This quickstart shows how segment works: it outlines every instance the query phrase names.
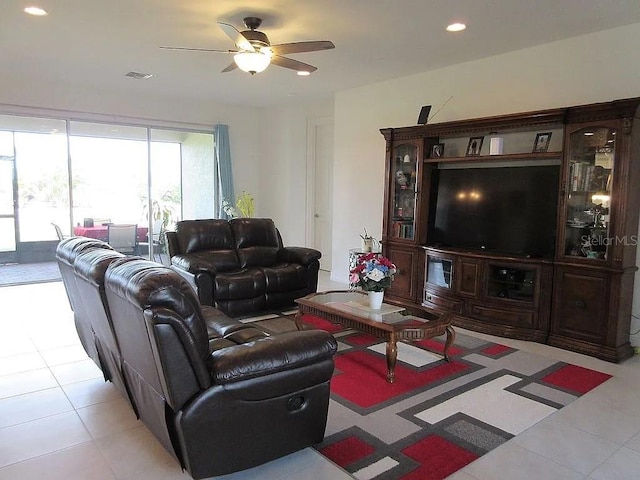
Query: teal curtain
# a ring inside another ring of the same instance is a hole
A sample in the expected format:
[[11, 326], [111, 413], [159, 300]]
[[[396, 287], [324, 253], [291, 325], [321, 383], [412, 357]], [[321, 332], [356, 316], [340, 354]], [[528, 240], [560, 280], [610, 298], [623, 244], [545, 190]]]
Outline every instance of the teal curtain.
[[215, 159], [218, 188], [215, 197], [217, 203], [216, 208], [218, 212], [218, 217], [224, 219], [231, 218], [223, 211], [222, 204], [223, 200], [227, 200], [233, 205], [235, 205], [235, 197], [233, 185], [233, 178], [231, 157], [228, 130], [228, 125], [214, 125]]

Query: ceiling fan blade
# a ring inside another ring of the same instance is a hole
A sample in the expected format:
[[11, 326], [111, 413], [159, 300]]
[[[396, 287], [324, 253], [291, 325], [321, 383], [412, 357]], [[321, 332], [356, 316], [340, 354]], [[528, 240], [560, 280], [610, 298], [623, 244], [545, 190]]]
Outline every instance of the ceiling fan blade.
[[285, 57], [277, 55], [273, 55], [271, 59], [271, 63], [277, 65], [281, 67], [287, 68], [298, 71], [307, 71], [311, 73], [317, 70], [317, 67]]
[[253, 52], [255, 51], [255, 49], [244, 35], [233, 26], [233, 25], [221, 22], [217, 22], [220, 27], [223, 31], [234, 43], [238, 47], [243, 50]]
[[278, 55], [326, 50], [334, 49], [335, 45], [330, 41], [307, 41], [303, 42], [297, 42], [274, 45], [270, 47], [273, 54]]
[[235, 50], [224, 50], [212, 49], [198, 48], [180, 47], [164, 46], [160, 46], [159, 49], [174, 50], [199, 51], [202, 52], [209, 52], [232, 53], [236, 53], [239, 51]]
[[226, 73], [232, 71], [237, 68], [237, 64], [234, 62], [233, 62], [226, 67], [226, 68], [221, 71], [221, 73]]

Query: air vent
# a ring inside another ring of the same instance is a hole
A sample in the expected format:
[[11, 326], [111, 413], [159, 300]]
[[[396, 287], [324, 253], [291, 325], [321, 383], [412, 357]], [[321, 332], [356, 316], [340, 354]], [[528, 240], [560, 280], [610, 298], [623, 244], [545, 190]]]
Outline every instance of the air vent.
[[134, 78], [132, 79], [144, 80], [152, 78], [155, 75], [151, 74], [142, 73], [131, 71], [124, 75], [127, 77]]

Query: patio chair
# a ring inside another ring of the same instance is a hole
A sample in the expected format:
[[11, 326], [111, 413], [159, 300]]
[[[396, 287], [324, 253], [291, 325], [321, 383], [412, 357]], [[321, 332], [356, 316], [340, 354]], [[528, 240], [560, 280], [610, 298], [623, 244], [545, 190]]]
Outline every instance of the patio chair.
[[151, 243], [153, 247], [154, 260], [158, 262], [158, 263], [162, 263], [161, 250], [162, 246], [161, 235], [163, 224], [163, 219], [159, 219], [154, 221], [153, 230], [147, 234], [147, 241], [138, 242], [138, 250], [139, 254], [148, 254]]
[[107, 243], [115, 250], [126, 255], [137, 255], [137, 224], [108, 224], [108, 230]]
[[60, 226], [52, 222], [51, 223], [55, 230], [59, 241], [61, 241], [67, 238], [69, 238], [69, 236], [63, 234], [62, 230], [61, 230]]

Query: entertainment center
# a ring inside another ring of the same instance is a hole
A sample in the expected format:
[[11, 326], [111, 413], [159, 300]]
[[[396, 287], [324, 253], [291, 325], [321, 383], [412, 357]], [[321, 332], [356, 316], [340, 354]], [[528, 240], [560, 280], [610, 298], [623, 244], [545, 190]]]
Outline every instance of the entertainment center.
[[636, 124], [640, 97], [602, 103], [426, 125], [381, 129], [386, 141], [385, 206], [382, 241], [385, 254], [398, 266], [398, 273], [385, 298], [409, 306], [421, 306], [452, 313], [454, 325], [485, 333], [545, 343], [618, 363], [634, 354], [629, 339], [640, 206], [640, 133]]

